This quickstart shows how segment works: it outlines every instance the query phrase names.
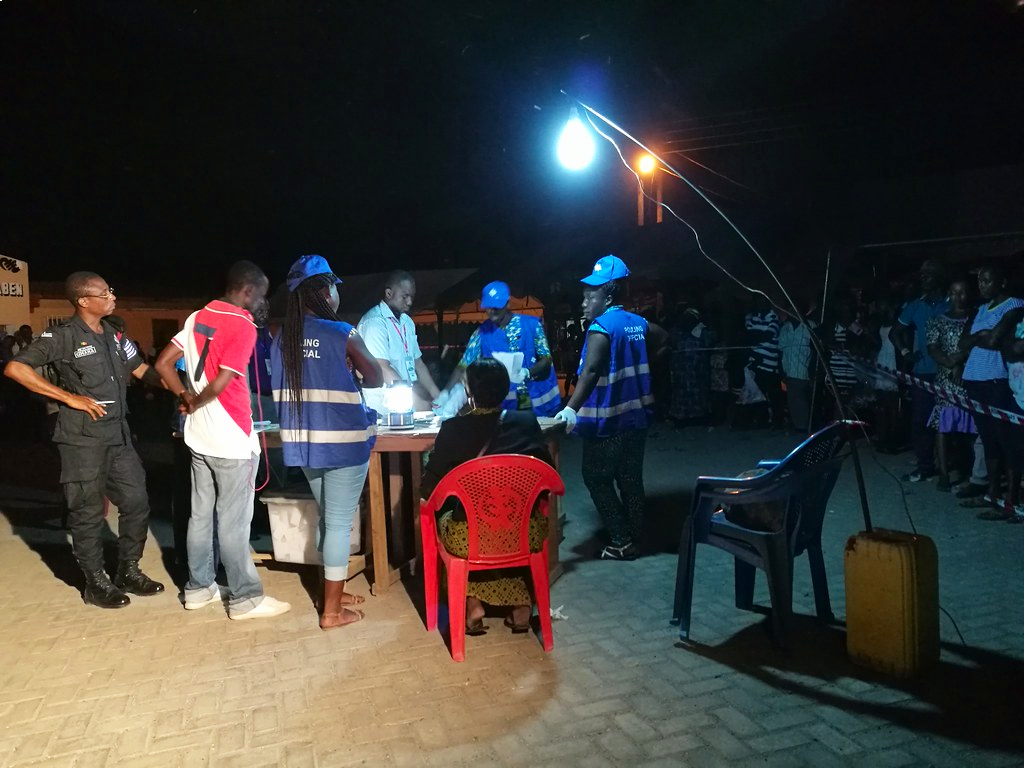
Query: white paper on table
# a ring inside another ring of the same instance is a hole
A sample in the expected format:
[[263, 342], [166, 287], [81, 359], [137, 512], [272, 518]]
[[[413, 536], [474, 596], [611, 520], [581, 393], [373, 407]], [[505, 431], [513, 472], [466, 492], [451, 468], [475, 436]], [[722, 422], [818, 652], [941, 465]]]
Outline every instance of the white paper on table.
[[520, 372], [522, 367], [524, 356], [522, 352], [509, 353], [493, 352], [492, 357], [506, 367], [511, 382], [519, 382]]

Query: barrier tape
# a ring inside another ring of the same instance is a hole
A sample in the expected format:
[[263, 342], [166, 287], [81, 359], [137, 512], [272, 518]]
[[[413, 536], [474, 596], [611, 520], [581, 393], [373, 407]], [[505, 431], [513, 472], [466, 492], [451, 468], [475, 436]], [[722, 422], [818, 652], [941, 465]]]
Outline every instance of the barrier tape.
[[869, 361], [853, 359], [855, 368], [860, 368], [862, 373], [865, 373], [864, 368], [872, 369], [901, 382], [921, 388], [950, 402], [968, 411], [997, 418], [1014, 424], [1018, 426], [1024, 426], [1024, 418], [1021, 414], [991, 406], [960, 394], [944, 387], [938, 387], [934, 383], [923, 380], [901, 371], [885, 367]]

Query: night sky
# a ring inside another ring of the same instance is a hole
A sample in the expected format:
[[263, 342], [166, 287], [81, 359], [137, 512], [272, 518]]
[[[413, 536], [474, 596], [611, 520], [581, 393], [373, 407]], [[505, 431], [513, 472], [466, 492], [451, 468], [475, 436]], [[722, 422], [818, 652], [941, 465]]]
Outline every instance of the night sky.
[[[741, 219], [771, 205], [817, 195], [824, 185], [854, 180], [1024, 161], [1024, 13], [1011, 1], [899, 3], [803, 1], [755, 2], [504, 3], [168, 2], [51, 3], [4, 0], [0, 4], [0, 62], [3, 70], [0, 253], [30, 261], [33, 280], [60, 280], [70, 269], [93, 268], [122, 290], [194, 295], [213, 290], [230, 261], [251, 257], [277, 279], [298, 254], [319, 251], [342, 273], [373, 272], [392, 267], [484, 266], [514, 254], [524, 259], [574, 233], [628, 227], [635, 216], [628, 180], [608, 147], [593, 170], [571, 177], [553, 162], [554, 141], [568, 113], [563, 88], [650, 140], [697, 139], [674, 146], [749, 186], [747, 191], [691, 168]], [[775, 133], [750, 132], [767, 124]]]

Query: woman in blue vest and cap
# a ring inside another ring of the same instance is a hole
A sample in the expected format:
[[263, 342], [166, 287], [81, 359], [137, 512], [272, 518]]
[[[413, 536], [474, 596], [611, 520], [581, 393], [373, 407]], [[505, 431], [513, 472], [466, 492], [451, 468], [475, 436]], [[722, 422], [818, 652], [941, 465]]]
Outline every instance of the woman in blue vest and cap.
[[583, 347], [576, 388], [566, 407], [555, 415], [583, 437], [582, 475], [609, 535], [610, 543], [600, 554], [600, 559], [633, 560], [638, 556], [645, 501], [643, 482], [643, 463], [646, 435], [653, 411], [649, 360], [660, 357], [666, 349], [667, 335], [665, 330], [622, 308], [623, 280], [630, 272], [619, 257], [609, 255], [597, 261], [591, 274], [580, 281], [584, 284], [583, 315], [590, 324]]
[[359, 621], [364, 613], [351, 607], [363, 603], [363, 597], [343, 591], [348, 574], [349, 545], [354, 516], [367, 473], [370, 452], [376, 432], [375, 415], [364, 407], [360, 391], [350, 369], [354, 367], [368, 387], [382, 386], [383, 378], [379, 364], [368, 351], [353, 326], [337, 318], [339, 302], [337, 286], [340, 282], [321, 255], [307, 255], [294, 262], [287, 276], [289, 295], [285, 325], [271, 348], [272, 385], [279, 416], [285, 465], [302, 467], [320, 509], [319, 547], [323, 553], [324, 575], [320, 627], [325, 630]]
[[541, 322], [533, 316], [512, 313], [508, 308], [510, 293], [508, 285], [497, 280], [484, 287], [480, 305], [489, 317], [471, 336], [463, 356], [452, 375], [449, 387], [439, 400], [441, 417], [453, 417], [467, 400], [462, 382], [469, 365], [481, 358], [494, 358], [495, 354], [523, 353], [522, 366], [510, 383], [509, 392], [501, 406], [506, 410], [533, 410], [536, 416], [553, 416], [561, 405], [561, 397], [548, 343]]

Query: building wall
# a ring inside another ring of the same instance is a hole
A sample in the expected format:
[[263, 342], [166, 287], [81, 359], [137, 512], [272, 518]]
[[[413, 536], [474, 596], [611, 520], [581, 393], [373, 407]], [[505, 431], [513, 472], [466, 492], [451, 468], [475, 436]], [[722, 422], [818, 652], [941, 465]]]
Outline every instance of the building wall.
[[30, 294], [27, 262], [0, 255], [0, 331], [13, 334], [22, 324], [30, 323]]

